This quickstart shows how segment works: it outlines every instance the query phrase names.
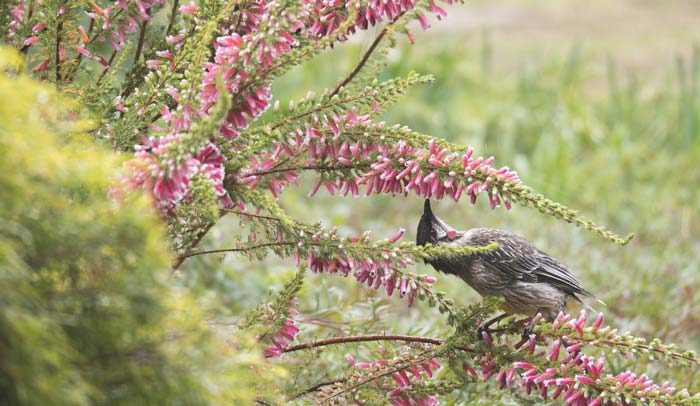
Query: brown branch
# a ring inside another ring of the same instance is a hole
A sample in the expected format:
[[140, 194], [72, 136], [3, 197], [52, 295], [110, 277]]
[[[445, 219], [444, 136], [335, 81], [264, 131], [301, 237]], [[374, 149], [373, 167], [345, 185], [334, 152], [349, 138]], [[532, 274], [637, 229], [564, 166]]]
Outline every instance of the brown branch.
[[378, 334], [376, 335], [350, 336], [336, 337], [325, 339], [312, 341], [288, 347], [284, 351], [285, 353], [321, 347], [330, 345], [362, 342], [379, 341], [398, 341], [423, 343], [435, 345], [440, 345], [444, 343], [443, 339], [419, 336], [401, 335], [384, 335]]
[[210, 250], [202, 251], [198, 251], [183, 255], [179, 256], [175, 264], [179, 264], [186, 259], [195, 256], [203, 255], [220, 253], [237, 252], [245, 252], [261, 248], [271, 247], [278, 246], [287, 246], [294, 245], [294, 242], [286, 242], [271, 242], [252, 245], [244, 247], [237, 247], [231, 248]]
[[28, 6], [28, 10], [26, 18], [27, 23], [28, 22], [30, 22], [33, 16], [34, 11], [35, 1], [33, 0], [31, 0]]
[[254, 218], [262, 219], [272, 221], [279, 222], [282, 221], [278, 218], [271, 216], [262, 215], [245, 212], [236, 210], [228, 209], [224, 209], [225, 212], [247, 217]]
[[[172, 266], [173, 274], [175, 270], [177, 270], [186, 259], [193, 256], [211, 253], [228, 252], [241, 252], [247, 250], [256, 249], [249, 246], [247, 249], [233, 249], [225, 250], [203, 251], [183, 255], [176, 258]], [[281, 220], [275, 217], [256, 214], [249, 213], [241, 211], [229, 209], [223, 209], [221, 213], [231, 213], [252, 218], [262, 219], [271, 221], [280, 222]], [[215, 224], [214, 222], [209, 224], [200, 232], [195, 240], [190, 247], [190, 250], [194, 248]]]
[[166, 38], [170, 33], [174, 24], [177, 13], [177, 9], [179, 4], [179, 0], [174, 0], [169, 21], [169, 23], [166, 30], [165, 34]]
[[114, 50], [112, 53], [108, 62], [108, 66], [105, 67], [99, 77], [95, 85], [96, 87], [106, 75], [107, 72], [111, 67], [115, 57], [117, 54], [117, 50]]
[[60, 80], [60, 50], [61, 34], [63, 26], [63, 22], [62, 20], [58, 22], [56, 30], [56, 34], [55, 57], [55, 67], [56, 85]]
[[[72, 80], [77, 72], [81, 63], [83, 58], [83, 54], [79, 53], [78, 54], [72, 67], [70, 73], [66, 76], [69, 77], [71, 81]], [[94, 19], [90, 19], [90, 23], [87, 32], [88, 34], [91, 33], [94, 27], [95, 21]]]
[[140, 29], [138, 41], [132, 66], [136, 66], [138, 63], [142, 50], [144, 42], [147, 24], [148, 24], [148, 20], [144, 20], [140, 25]]
[[[193, 249], [203, 238], [207, 233], [216, 223], [213, 222], [206, 225], [200, 232], [189, 248], [189, 249]], [[185, 256], [181, 256], [176, 258], [172, 266], [172, 271], [170, 276], [172, 277], [174, 273], [184, 261], [184, 260], [189, 257]]]
[[402, 17], [405, 12], [403, 12], [395, 19], [386, 25], [375, 39], [356, 66], [345, 79], [336, 86], [329, 96], [331, 98], [339, 93], [347, 84], [351, 82], [354, 78], [361, 70], [369, 60], [371, 56], [395, 22]]
[[[263, 176], [278, 173], [301, 170], [329, 171], [333, 171], [343, 169], [357, 169], [362, 166], [335, 166], [313, 165], [300, 165], [302, 166], [289, 167], [285, 168], [271, 169], [266, 171], [254, 172], [245, 174], [245, 176]], [[370, 165], [366, 165], [367, 167]]]
[[346, 382], [348, 378], [333, 379], [335, 380], [324, 381], [310, 387], [294, 395], [292, 399], [297, 399], [306, 395], [314, 392], [326, 386], [333, 385]]
[[426, 351], [417, 357], [417, 359], [406, 360], [402, 366], [396, 366], [378, 374], [369, 376], [368, 379], [361, 380], [356, 383], [345, 388], [337, 392], [333, 393], [328, 397], [321, 400], [321, 403], [328, 403], [331, 399], [336, 398], [344, 393], [348, 392], [368, 383], [406, 369], [413, 365], [414, 365], [426, 362], [435, 357], [436, 354], [434, 354], [430, 351]]

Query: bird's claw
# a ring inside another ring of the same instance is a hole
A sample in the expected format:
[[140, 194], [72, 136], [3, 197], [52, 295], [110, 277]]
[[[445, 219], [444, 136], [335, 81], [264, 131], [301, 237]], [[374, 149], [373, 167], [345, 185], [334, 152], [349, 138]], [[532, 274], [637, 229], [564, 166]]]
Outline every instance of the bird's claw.
[[491, 335], [490, 334], [488, 327], [481, 326], [476, 329], [476, 336], [477, 340], [484, 339], [484, 333]]
[[524, 340], [529, 340], [530, 337], [533, 332], [533, 326], [527, 325], [526, 325], [521, 333], [521, 338]]

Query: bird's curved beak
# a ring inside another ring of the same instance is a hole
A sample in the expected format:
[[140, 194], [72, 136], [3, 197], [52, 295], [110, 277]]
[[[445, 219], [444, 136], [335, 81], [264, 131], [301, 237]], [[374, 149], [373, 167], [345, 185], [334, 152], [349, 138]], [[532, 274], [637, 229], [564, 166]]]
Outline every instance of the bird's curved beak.
[[438, 241], [446, 239], [452, 241], [460, 237], [462, 233], [459, 233], [453, 228], [448, 225], [438, 217], [434, 215], [431, 208], [429, 199], [426, 199], [424, 205], [424, 212], [423, 216], [427, 217], [430, 221], [431, 226], [436, 233], [436, 237]]

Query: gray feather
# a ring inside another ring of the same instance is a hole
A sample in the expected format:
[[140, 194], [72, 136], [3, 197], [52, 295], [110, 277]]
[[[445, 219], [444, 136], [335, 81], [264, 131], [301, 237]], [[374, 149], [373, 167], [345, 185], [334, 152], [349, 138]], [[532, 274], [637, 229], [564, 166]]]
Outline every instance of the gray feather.
[[438, 245], [485, 246], [495, 242], [499, 246], [494, 250], [463, 257], [439, 258], [428, 262], [439, 271], [456, 275], [460, 277], [483, 296], [499, 296], [504, 298], [507, 311], [532, 314], [541, 311], [546, 318], [551, 319], [565, 309], [567, 296], [580, 301], [577, 295], [594, 296], [585, 289], [565, 265], [535, 247], [525, 239], [507, 231], [487, 228], [475, 228], [465, 232], [457, 231], [435, 216], [426, 200], [424, 214], [419, 224], [417, 242], [421, 245], [428, 243]]

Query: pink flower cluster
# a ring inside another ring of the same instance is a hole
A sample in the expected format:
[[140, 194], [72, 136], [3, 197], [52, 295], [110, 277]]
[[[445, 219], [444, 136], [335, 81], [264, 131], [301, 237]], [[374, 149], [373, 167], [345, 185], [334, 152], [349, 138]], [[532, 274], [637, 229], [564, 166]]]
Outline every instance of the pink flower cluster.
[[175, 150], [181, 141], [181, 137], [177, 135], [170, 135], [157, 138], [152, 137], [136, 147], [135, 158], [127, 162], [127, 170], [122, 181], [131, 189], [143, 188], [151, 192], [161, 208], [166, 209], [184, 199], [189, 198], [189, 187], [191, 178], [198, 174], [204, 176], [210, 181], [215, 192], [224, 206], [230, 206], [232, 203], [223, 186], [224, 176], [224, 159], [216, 145], [209, 143], [202, 148], [195, 154], [185, 154], [179, 157]]
[[[285, 144], [278, 144], [272, 153], [266, 151], [250, 158], [248, 167], [244, 169], [237, 174], [239, 183], [247, 186], [252, 189], [258, 186], [259, 180], [264, 180], [268, 189], [275, 197], [279, 196], [286, 185], [296, 183], [298, 178], [298, 171], [293, 171], [284, 170], [277, 173], [273, 172], [279, 163], [283, 153], [292, 155], [295, 153]], [[269, 174], [265, 176], [260, 176], [261, 172]]]
[[[333, 32], [347, 20], [348, 1], [344, 0], [304, 0], [310, 11], [309, 34], [316, 37], [327, 36]], [[349, 33], [353, 33], [358, 29], [365, 30], [386, 20], [391, 22], [402, 14], [415, 8], [417, 3], [413, 0], [371, 0], [359, 8], [354, 25], [349, 28]], [[431, 12], [435, 13], [441, 18], [446, 16], [446, 12], [436, 4], [433, 0], [429, 0], [429, 8]], [[423, 13], [418, 13], [418, 18], [424, 30], [431, 27]], [[445, 2], [451, 4], [451, 0]]]
[[[250, 65], [261, 71], [269, 67], [278, 56], [290, 51], [297, 42], [289, 32], [303, 27], [299, 20], [278, 24], [281, 19], [268, 9], [280, 6], [277, 2], [260, 0], [247, 5], [239, 14], [239, 25], [222, 28], [223, 35], [216, 38], [213, 44], [214, 56], [212, 62], [207, 62], [199, 96], [198, 116], [205, 117], [219, 98], [219, 89], [217, 85], [217, 78], [222, 79], [227, 92], [233, 95], [233, 105], [220, 128], [220, 133], [229, 139], [237, 137], [240, 131], [269, 107], [271, 96], [269, 83], [259, 83], [261, 78], [250, 71]], [[163, 119], [170, 124], [170, 132], [188, 131], [190, 125], [193, 106], [181, 104], [174, 113], [165, 105], [161, 112]], [[173, 64], [174, 53], [167, 50], [156, 53], [160, 59], [146, 61], [150, 69], [157, 69], [162, 63]], [[173, 45], [176, 52], [184, 39], [183, 35], [168, 37], [168, 42]], [[214, 168], [222, 170], [216, 173], [217, 185], [223, 185], [223, 156], [222, 163]], [[176, 102], [180, 103], [180, 95], [177, 89], [168, 87], [167, 92]], [[288, 181], [293, 181], [295, 177], [287, 174]], [[197, 12], [190, 7], [187, 12]], [[217, 195], [223, 196], [218, 189]], [[253, 165], [259, 162], [253, 159]], [[182, 186], [187, 186], [184, 182], [180, 182]], [[249, 183], [252, 188], [256, 185]], [[265, 33], [258, 30], [265, 29]]]
[[459, 154], [437, 146], [435, 142], [430, 141], [427, 150], [418, 149], [406, 142], [401, 141], [390, 147], [384, 147], [382, 152], [376, 158], [376, 162], [358, 179], [357, 183], [367, 185], [365, 195], [383, 193], [400, 194], [412, 191], [421, 197], [439, 199], [449, 196], [458, 202], [463, 195], [469, 196], [471, 204], [476, 203], [478, 194], [486, 192], [491, 208], [495, 208], [502, 203], [509, 209], [511, 205], [511, 196], [503, 189], [499, 190], [496, 183], [515, 184], [520, 182], [518, 175], [506, 167], [498, 168], [493, 167], [494, 157], [485, 158], [474, 156], [473, 149], [469, 148], [465, 153]]
[[[387, 393], [387, 395], [394, 406], [434, 406], [438, 405], [438, 397], [434, 395], [423, 398], [416, 398], [408, 395], [405, 391], [411, 388], [412, 382], [420, 382], [427, 378], [432, 378], [435, 371], [441, 368], [440, 362], [433, 358], [428, 361], [419, 365], [413, 365], [395, 372], [391, 375], [396, 386]], [[357, 362], [352, 355], [348, 354], [346, 358], [351, 365], [356, 368], [368, 370], [381, 368], [389, 364], [389, 360], [382, 359], [371, 362]], [[389, 385], [385, 383], [384, 386], [388, 389], [395, 385]], [[405, 356], [410, 355], [405, 352]]]
[[[285, 13], [285, 17], [276, 16], [276, 9], [281, 6], [277, 1], [258, 0], [243, 6], [234, 25], [222, 27], [222, 34], [213, 41], [214, 54], [213, 61], [205, 63], [205, 72], [199, 97], [200, 103], [198, 110], [201, 116], [206, 115], [219, 98], [219, 90], [217, 86], [217, 78], [221, 78], [228, 93], [233, 94], [233, 105], [220, 129], [221, 133], [229, 138], [236, 138], [240, 131], [267, 109], [271, 98], [270, 85], [262, 72], [271, 66], [276, 58], [290, 51], [298, 42], [291, 33], [304, 27], [302, 21], [304, 14], [293, 16]], [[173, 52], [166, 50], [157, 53], [158, 59], [146, 61], [150, 69], [156, 69], [164, 63], [172, 65]], [[168, 42], [177, 49], [185, 35], [170, 36]], [[256, 71], [251, 71], [250, 66], [255, 66]], [[196, 12], [190, 7], [188, 11]]]
[[[336, 162], [346, 165], [352, 165], [351, 161], [345, 157], [348, 151], [356, 153], [365, 148], [372, 148], [372, 144], [364, 144], [358, 143], [352, 146], [346, 141], [342, 143], [338, 142], [340, 135], [345, 131], [369, 122], [369, 115], [357, 115], [353, 109], [342, 115], [335, 115], [329, 118], [317, 119], [311, 124], [291, 134], [290, 139], [276, 144], [272, 147], [273, 153], [264, 152], [251, 159], [251, 165], [241, 171], [239, 175], [239, 182], [253, 188], [264, 177], [267, 187], [277, 197], [286, 185], [296, 181], [298, 174], [296, 170], [285, 170], [277, 172], [269, 172], [275, 167], [282, 161], [306, 153], [308, 157], [304, 165], [312, 167], [325, 160]], [[356, 195], [359, 190], [357, 184], [352, 180], [346, 183], [342, 193]], [[336, 193], [337, 188], [336, 183], [329, 181], [323, 183], [330, 194]], [[314, 186], [309, 194], [310, 197], [314, 195], [322, 184], [320, 179]]]
[[[400, 298], [406, 297], [408, 306], [411, 306], [418, 295], [426, 286], [435, 282], [435, 278], [428, 276], [418, 276], [411, 273], [400, 273], [398, 269], [407, 267], [413, 263], [412, 257], [403, 254], [387, 245], [381, 248], [376, 248], [379, 254], [374, 254], [365, 246], [370, 240], [371, 233], [367, 231], [361, 236], [343, 239], [337, 238], [334, 228], [329, 234], [325, 235], [320, 232], [311, 236], [309, 243], [300, 243], [298, 248], [293, 255], [299, 267], [305, 256], [307, 267], [316, 273], [340, 274], [344, 276], [351, 275], [359, 282], [375, 289], [383, 288], [388, 296], [392, 296], [397, 291]], [[338, 256], [338, 250], [334, 250], [333, 258], [323, 251], [324, 244], [331, 244], [346, 255]], [[403, 235], [405, 230], [401, 229], [393, 236], [387, 240], [387, 244], [395, 244]], [[361, 255], [349, 253], [348, 250], [354, 247], [360, 248]]]
[[[285, 349], [289, 347], [291, 341], [294, 341], [300, 330], [293, 319], [298, 313], [296, 308], [298, 299], [294, 298], [284, 321], [281, 329], [275, 333], [271, 339], [272, 344], [267, 347], [264, 352], [266, 357], [277, 357], [282, 355]], [[269, 308], [267, 318], [269, 322], [274, 322], [280, 316], [272, 314]]]
[[[336, 180], [319, 180], [308, 195], [313, 196], [322, 184], [333, 195], [337, 190], [344, 195], [359, 195], [360, 186], [365, 185], [365, 195], [387, 193], [395, 195], [413, 192], [422, 197], [440, 199], [448, 196], [458, 201], [464, 196], [468, 196], [472, 204], [476, 203], [478, 194], [486, 193], [490, 206], [494, 208], [502, 204], [511, 209], [511, 195], [507, 190], [507, 186], [521, 183], [517, 173], [505, 167], [497, 168], [493, 166], [494, 159], [475, 156], [472, 148], [460, 155], [430, 141], [427, 148], [418, 147], [405, 140], [400, 140], [392, 145], [377, 143], [366, 135], [384, 128], [382, 124], [371, 124], [368, 115], [359, 116], [352, 110], [342, 116], [334, 116], [323, 121], [319, 120], [303, 129], [299, 129], [292, 134], [292, 139], [277, 146], [275, 153], [242, 172], [242, 183], [256, 185], [261, 176], [266, 175], [267, 169], [275, 166], [281, 156], [292, 157], [306, 150], [308, 157], [303, 166], [309, 168], [328, 166], [354, 168], [358, 175], [350, 177], [340, 177]], [[290, 170], [294, 175], [285, 179], [280, 178], [285, 171], [274, 172], [278, 179], [272, 179], [270, 183], [277, 193], [286, 181], [296, 179], [296, 171]], [[368, 160], [376, 161], [365, 168], [360, 165]], [[357, 137], [354, 143], [346, 139], [352, 136]], [[345, 136], [343, 141], [339, 139], [341, 134]]]
[[[528, 395], [536, 390], [543, 399], [562, 399], [566, 405], [591, 406], [620, 404], [625, 405], [624, 401], [613, 402], [609, 396], [630, 394], [637, 398], [657, 399], [665, 395], [673, 395], [675, 388], [666, 383], [658, 385], [644, 375], [638, 376], [628, 371], [615, 375], [605, 374], [605, 359], [601, 357], [595, 360], [581, 353], [583, 343], [566, 336], [560, 340], [554, 341], [547, 352], [537, 352], [537, 339], [534, 334], [515, 345], [517, 349], [526, 344], [525, 350], [530, 354], [544, 358], [546, 366], [540, 366], [530, 362], [520, 361], [513, 362], [511, 366], [499, 370], [489, 352], [478, 359], [485, 381], [496, 374], [500, 389], [520, 384]], [[561, 313], [552, 324], [554, 328], [567, 324], [581, 335], [586, 331], [595, 331], [602, 325], [603, 317], [600, 313], [590, 326], [586, 326], [587, 313], [583, 310], [578, 318], [572, 318], [568, 315]], [[465, 371], [475, 377], [479, 374], [471, 367], [465, 367]], [[493, 342], [488, 334], [484, 335], [488, 346], [493, 346]]]

